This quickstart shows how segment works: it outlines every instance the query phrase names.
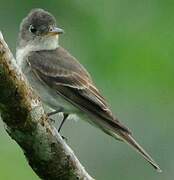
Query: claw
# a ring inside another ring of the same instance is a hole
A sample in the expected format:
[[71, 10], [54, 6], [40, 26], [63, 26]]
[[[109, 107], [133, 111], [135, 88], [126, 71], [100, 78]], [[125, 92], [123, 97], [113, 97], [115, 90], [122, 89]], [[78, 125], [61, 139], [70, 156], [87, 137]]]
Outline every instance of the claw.
[[69, 139], [64, 136], [61, 136], [64, 141], [65, 139], [66, 143], [68, 140]]

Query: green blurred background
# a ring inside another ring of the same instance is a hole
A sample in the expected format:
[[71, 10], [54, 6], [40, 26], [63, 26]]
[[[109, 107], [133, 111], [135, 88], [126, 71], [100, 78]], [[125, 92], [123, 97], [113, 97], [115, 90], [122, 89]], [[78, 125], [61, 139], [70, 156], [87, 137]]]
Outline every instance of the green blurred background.
[[[0, 0], [0, 28], [11, 49], [15, 53], [16, 40], [20, 22], [32, 8], [43, 8], [54, 14], [60, 25], [67, 32], [60, 39], [61, 45], [69, 50], [88, 69], [97, 85], [108, 100], [111, 105], [113, 111], [127, 126], [131, 128], [136, 138], [154, 158], [160, 165], [164, 172], [159, 174], [136, 153], [126, 145], [116, 141], [99, 130], [80, 120], [76, 122], [72, 121], [65, 123], [62, 134], [68, 138], [68, 143], [72, 148], [89, 173], [98, 180], [172, 180], [174, 176], [174, 159], [173, 155], [174, 147], [173, 139], [174, 119], [174, 24], [174, 2], [167, 0], [97, 0], [93, 1], [85, 0], [58, 0], [54, 1], [38, 0], [22, 1]], [[25, 159], [23, 153], [16, 143], [8, 136], [4, 129], [4, 125], [0, 121], [0, 180], [37, 180], [39, 179], [30, 168]]]

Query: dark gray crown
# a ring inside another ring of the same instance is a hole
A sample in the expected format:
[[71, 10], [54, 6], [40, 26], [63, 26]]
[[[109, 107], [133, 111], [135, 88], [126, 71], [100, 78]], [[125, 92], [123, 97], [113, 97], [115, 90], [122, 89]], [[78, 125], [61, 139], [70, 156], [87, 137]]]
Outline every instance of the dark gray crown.
[[[31, 10], [27, 17], [22, 20], [20, 27], [20, 32], [19, 37], [20, 39], [31, 40], [29, 39], [34, 38], [35, 35], [40, 35], [48, 31], [49, 26], [52, 25], [56, 25], [56, 21], [55, 17], [48, 12], [42, 9], [34, 9], [32, 10]], [[37, 31], [34, 33], [33, 34], [29, 32], [30, 27], [32, 27], [36, 29]]]
[[29, 25], [31, 24], [35, 26], [35, 27], [39, 27], [43, 25], [48, 26], [54, 24], [56, 24], [56, 21], [53, 15], [52, 15], [48, 12], [42, 9], [35, 9], [31, 10], [31, 11], [27, 17], [27, 21], [28, 21], [26, 25], [30, 26]]

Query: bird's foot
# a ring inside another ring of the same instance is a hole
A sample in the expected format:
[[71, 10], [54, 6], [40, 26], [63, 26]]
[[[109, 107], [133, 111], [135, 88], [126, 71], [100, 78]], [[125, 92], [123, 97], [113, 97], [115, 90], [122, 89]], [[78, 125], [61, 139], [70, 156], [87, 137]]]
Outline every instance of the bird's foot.
[[64, 136], [61, 136], [63, 140], [67, 142], [68, 140], [68, 138]]
[[55, 124], [55, 120], [51, 118], [49, 118], [50, 122], [54, 124]]
[[61, 113], [63, 110], [64, 109], [60, 107], [60, 108], [56, 110], [49, 113], [47, 113], [48, 118], [49, 117], [58, 113]]

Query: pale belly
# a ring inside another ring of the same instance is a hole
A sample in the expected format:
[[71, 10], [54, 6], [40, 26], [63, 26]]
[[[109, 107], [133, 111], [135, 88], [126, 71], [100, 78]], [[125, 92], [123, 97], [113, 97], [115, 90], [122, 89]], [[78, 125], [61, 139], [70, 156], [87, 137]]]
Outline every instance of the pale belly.
[[63, 109], [63, 112], [70, 113], [75, 113], [79, 114], [80, 113], [78, 108], [77, 108], [70, 103], [61, 96], [53, 89], [52, 89], [46, 85], [43, 81], [41, 81], [37, 78], [36, 77], [34, 73], [29, 69], [31, 67], [26, 67], [28, 68], [23, 69], [23, 71], [33, 89], [45, 104], [49, 106], [51, 108], [57, 110], [61, 108]]
[[65, 112], [69, 114], [76, 114], [79, 118], [84, 120], [88, 122], [98, 128], [103, 130], [106, 133], [110, 135], [112, 134], [112, 132], [108, 126], [107, 128], [107, 124], [103, 124], [103, 121], [102, 121], [95, 116], [89, 113], [85, 113], [85, 111], [81, 110], [80, 110], [74, 106], [58, 94], [57, 94], [55, 90], [50, 88], [43, 82], [39, 80], [29, 68], [28, 66], [27, 68], [23, 69], [23, 71], [33, 89], [45, 104], [49, 106], [51, 108], [55, 110], [59, 110], [61, 107], [62, 111], [60, 112]]
[[101, 123], [103, 122], [101, 121], [94, 116], [89, 113], [90, 112], [86, 113], [85, 111], [81, 110], [70, 103], [57, 93], [56, 90], [52, 89], [49, 87], [42, 81], [32, 72], [30, 67], [26, 62], [27, 56], [25, 52], [20, 52], [20, 49], [17, 54], [17, 62], [20, 67], [22, 71], [25, 75], [28, 81], [36, 93], [46, 105], [55, 110], [59, 110], [61, 108], [63, 112], [65, 112], [71, 114], [76, 114], [81, 119], [85, 120], [94, 125], [100, 128], [102, 127]]

